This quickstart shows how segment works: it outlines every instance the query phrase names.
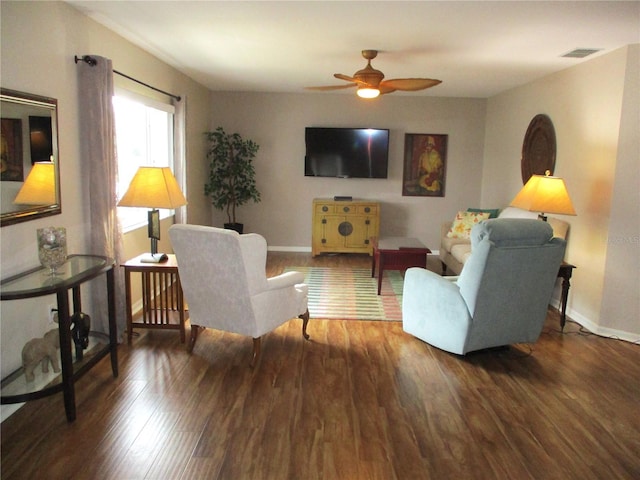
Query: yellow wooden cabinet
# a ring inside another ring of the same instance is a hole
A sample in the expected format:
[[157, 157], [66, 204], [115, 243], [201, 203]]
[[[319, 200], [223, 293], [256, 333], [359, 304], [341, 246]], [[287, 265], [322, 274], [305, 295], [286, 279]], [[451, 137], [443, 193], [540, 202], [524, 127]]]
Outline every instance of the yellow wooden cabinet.
[[338, 201], [331, 199], [313, 199], [312, 230], [312, 256], [327, 252], [336, 253], [366, 253], [372, 256], [372, 249], [370, 237], [379, 235], [379, 220], [380, 208], [379, 203], [368, 201]]

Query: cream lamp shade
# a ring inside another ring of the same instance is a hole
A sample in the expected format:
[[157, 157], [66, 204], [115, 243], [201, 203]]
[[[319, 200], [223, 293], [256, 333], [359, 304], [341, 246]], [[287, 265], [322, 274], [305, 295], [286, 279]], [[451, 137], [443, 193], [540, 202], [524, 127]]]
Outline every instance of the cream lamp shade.
[[576, 213], [569, 196], [563, 179], [558, 177], [551, 176], [548, 170], [545, 175], [532, 175], [525, 185], [512, 201], [509, 206], [520, 208], [525, 210], [539, 212], [542, 219], [546, 219], [545, 213], [571, 215], [576, 215]]
[[176, 180], [169, 167], [140, 167], [134, 176], [127, 191], [118, 203], [118, 206], [174, 209], [187, 204], [187, 202]]
[[173, 209], [188, 204], [176, 180], [169, 167], [140, 167], [134, 176], [127, 191], [119, 202], [117, 206], [132, 207], [144, 207], [151, 208], [148, 217], [148, 235], [151, 240], [151, 254], [141, 256], [141, 261], [147, 263], [158, 263], [168, 260], [167, 254], [157, 252], [158, 241], [160, 237], [160, 222], [158, 208]]
[[27, 205], [51, 205], [56, 203], [55, 166], [53, 162], [36, 162], [33, 165], [23, 185], [19, 191], [13, 203]]

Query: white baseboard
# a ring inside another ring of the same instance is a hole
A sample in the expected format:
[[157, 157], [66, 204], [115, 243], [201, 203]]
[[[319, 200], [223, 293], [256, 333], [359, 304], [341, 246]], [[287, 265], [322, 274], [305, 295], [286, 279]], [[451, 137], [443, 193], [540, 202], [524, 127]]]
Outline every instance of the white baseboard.
[[[267, 250], [277, 252], [291, 252], [304, 253], [312, 251], [311, 247], [299, 246], [268, 246]], [[439, 250], [433, 250], [430, 256], [439, 256]]]
[[298, 252], [296, 253], [305, 252], [310, 252], [312, 251], [311, 247], [307, 247], [285, 246], [268, 246], [267, 250], [269, 251], [280, 252]]
[[[608, 338], [618, 339], [633, 343], [640, 343], [640, 338], [637, 333], [623, 331], [600, 326], [573, 309], [567, 308], [567, 315], [570, 319], [596, 335]], [[553, 298], [551, 304], [551, 305], [560, 310], [560, 300]]]

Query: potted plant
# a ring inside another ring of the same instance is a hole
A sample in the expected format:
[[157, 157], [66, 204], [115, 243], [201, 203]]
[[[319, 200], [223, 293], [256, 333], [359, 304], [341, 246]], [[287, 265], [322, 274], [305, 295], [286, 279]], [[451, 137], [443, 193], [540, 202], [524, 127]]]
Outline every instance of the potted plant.
[[236, 221], [236, 208], [245, 204], [251, 200], [257, 203], [261, 200], [255, 181], [255, 170], [252, 161], [259, 148], [258, 144], [250, 140], [244, 140], [238, 133], [227, 134], [221, 126], [214, 131], [205, 133], [209, 144], [207, 154], [209, 162], [209, 176], [208, 181], [205, 185], [205, 194], [211, 198], [213, 206], [217, 209], [226, 211], [228, 221], [223, 227], [242, 232], [243, 224]]

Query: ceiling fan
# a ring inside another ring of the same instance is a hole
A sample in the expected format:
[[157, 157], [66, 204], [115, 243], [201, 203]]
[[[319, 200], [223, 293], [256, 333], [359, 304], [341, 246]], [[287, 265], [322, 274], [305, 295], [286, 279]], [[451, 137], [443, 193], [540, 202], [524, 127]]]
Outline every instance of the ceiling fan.
[[328, 91], [356, 87], [358, 96], [365, 98], [376, 98], [378, 95], [391, 93], [397, 90], [404, 91], [414, 91], [423, 90], [440, 84], [441, 80], [421, 78], [409, 78], [384, 80], [384, 74], [371, 66], [371, 60], [377, 57], [378, 50], [362, 50], [362, 55], [367, 61], [367, 65], [352, 76], [336, 73], [333, 77], [350, 82], [346, 85], [307, 87], [305, 88], [309, 90]]

